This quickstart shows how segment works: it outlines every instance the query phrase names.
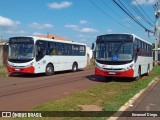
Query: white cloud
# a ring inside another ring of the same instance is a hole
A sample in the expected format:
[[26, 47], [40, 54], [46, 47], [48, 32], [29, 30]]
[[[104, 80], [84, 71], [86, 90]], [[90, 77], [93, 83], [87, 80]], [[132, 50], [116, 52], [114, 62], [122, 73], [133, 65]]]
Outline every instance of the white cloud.
[[156, 0], [137, 0], [137, 3], [136, 1], [135, 0], [133, 0], [132, 3], [133, 5], [137, 5], [137, 4], [138, 1], [138, 4], [143, 5], [151, 5], [155, 4]]
[[80, 34], [76, 37], [78, 37], [82, 39], [87, 39], [92, 38], [92, 39], [96, 37], [92, 35], [92, 36]]
[[73, 30], [78, 30], [76, 31], [80, 30], [80, 27], [76, 25], [70, 24], [69, 25], [65, 25], [65, 27]]
[[82, 39], [79, 41], [84, 42], [88, 41], [86, 40], [88, 39]]
[[34, 23], [27, 25], [31, 28], [36, 29], [46, 29], [53, 28], [53, 25], [51, 24], [45, 23], [47, 24], [41, 24], [34, 22], [36, 23]]
[[1, 16], [0, 17], [0, 27], [14, 27], [19, 24], [21, 23], [18, 21], [14, 21], [9, 18], [8, 18]]
[[17, 34], [27, 34], [28, 32], [21, 30], [22, 31], [18, 31]]
[[107, 31], [108, 33], [112, 33], [113, 32], [112, 29], [108, 29]]
[[11, 21], [11, 19], [0, 16], [0, 26], [14, 26], [14, 23], [12, 19]]
[[48, 4], [49, 8], [54, 9], [60, 9], [68, 7], [72, 5], [73, 3], [67, 1], [63, 1], [60, 3], [55, 2]]
[[34, 31], [33, 36], [45, 35], [43, 33], [35, 32]]
[[24, 35], [28, 33], [28, 32], [22, 30], [18, 31], [13, 30], [15, 31], [11, 30], [6, 30], [8, 31], [4, 31], [4, 33], [12, 35]]
[[98, 30], [93, 28], [83, 28], [79, 31], [82, 32], [86, 32], [84, 33], [93, 32], [98, 32]]
[[65, 27], [79, 32], [89, 33], [90, 32], [98, 32], [98, 30], [93, 28], [83, 28], [77, 25], [69, 24], [71, 25], [65, 25]]
[[80, 20], [80, 24], [86, 24], [89, 23], [85, 20]]
[[53, 26], [53, 25], [46, 23], [48, 24], [44, 24], [44, 27], [47, 28], [52, 28]]

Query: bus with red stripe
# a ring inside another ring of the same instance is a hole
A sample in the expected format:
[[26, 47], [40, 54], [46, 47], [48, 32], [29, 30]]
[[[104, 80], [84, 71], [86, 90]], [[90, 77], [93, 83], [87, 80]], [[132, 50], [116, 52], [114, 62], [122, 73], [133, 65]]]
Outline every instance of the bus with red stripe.
[[9, 44], [8, 63], [7, 68], [9, 73], [28, 73], [33, 74], [40, 73], [44, 73], [47, 75], [51, 75], [56, 71], [62, 71], [69, 70], [76, 71], [79, 69], [86, 67], [87, 63], [86, 46], [85, 44], [71, 41], [66, 41], [53, 39], [37, 37], [27, 36], [29, 37], [24, 36], [20, 37], [13, 37], [9, 39]]
[[98, 75], [102, 76], [119, 77], [125, 77], [139, 79], [141, 75], [146, 74], [148, 75], [151, 70], [152, 70], [153, 66], [152, 48], [152, 44], [148, 42], [133, 34], [107, 34], [98, 36], [97, 35], [95, 52], [96, 53], [95, 57], [95, 74]]

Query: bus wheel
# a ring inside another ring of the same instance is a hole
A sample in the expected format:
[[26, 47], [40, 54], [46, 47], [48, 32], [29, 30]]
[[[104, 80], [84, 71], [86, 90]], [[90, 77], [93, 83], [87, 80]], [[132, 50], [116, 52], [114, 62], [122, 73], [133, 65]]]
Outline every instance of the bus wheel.
[[54, 73], [54, 69], [52, 64], [48, 64], [46, 67], [46, 72], [44, 73], [48, 76], [52, 75]]
[[113, 77], [107, 76], [105, 78], [107, 82], [111, 82], [113, 79]]
[[73, 63], [72, 70], [74, 72], [78, 70], [78, 66], [77, 63]]
[[135, 80], [139, 80], [141, 76], [141, 70], [139, 66], [138, 71], [138, 75], [139, 76], [135, 77]]
[[146, 75], [149, 76], [150, 70], [150, 66], [148, 64]]

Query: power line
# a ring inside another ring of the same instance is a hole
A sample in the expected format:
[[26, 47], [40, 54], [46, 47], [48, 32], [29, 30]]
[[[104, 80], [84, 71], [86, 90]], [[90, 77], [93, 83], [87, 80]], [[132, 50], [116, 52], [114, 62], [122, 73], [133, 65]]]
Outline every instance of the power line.
[[[129, 11], [120, 0], [118, 0], [121, 3], [121, 5], [117, 1], [114, 0], [113, 1], [121, 10], [124, 11], [132, 20], [134, 20], [136, 23], [146, 30], [144, 30], [151, 33], [155, 33], [152, 31], [146, 28], [145, 26], [142, 25], [134, 16], [131, 12], [129, 12]], [[126, 8], [127, 10], [125, 10]], [[122, 6], [121, 5], [122, 5]], [[123, 7], [122, 6], [123, 6]], [[128, 11], [128, 12], [127, 12]]]
[[91, 0], [89, 1], [99, 10], [105, 15], [110, 18], [115, 22], [120, 25], [127, 28], [127, 29], [134, 30], [132, 29], [131, 29], [125, 26], [111, 16], [107, 14], [104, 10], [97, 5]]
[[154, 26], [154, 22], [153, 24], [148, 20], [147, 19], [141, 12], [138, 8], [139, 7], [134, 6], [134, 7], [126, 0], [125, 1], [132, 9], [132, 10], [136, 11], [134, 12], [138, 14], [137, 15], [141, 17], [146, 23], [152, 27]]
[[108, 17], [112, 19], [117, 23], [123, 26], [123, 25], [116, 20], [112, 17], [109, 15], [102, 9], [91, 0], [90, 1], [91, 3], [104, 14]]
[[140, 26], [144, 27], [138, 20], [127, 8], [120, 0], [118, 0], [123, 7], [123, 9], [127, 9], [124, 11], [128, 11], [128, 15], [137, 22]]
[[[106, 2], [107, 1], [101, 0], [103, 4], [115, 14], [120, 18], [122, 18], [122, 16], [121, 16], [112, 9]], [[127, 23], [131, 24], [128, 22], [127, 22]]]
[[150, 22], [151, 20], [154, 24], [154, 22], [146, 13], [140, 5], [137, 0], [135, 0], [138, 5], [143, 12], [148, 18], [149, 20], [150, 18]]
[[114, 13], [118, 16], [121, 17], [120, 15], [115, 12], [111, 7], [110, 9], [110, 6], [106, 4], [107, 3], [103, 0], [101, 0], [104, 5], [108, 8]]

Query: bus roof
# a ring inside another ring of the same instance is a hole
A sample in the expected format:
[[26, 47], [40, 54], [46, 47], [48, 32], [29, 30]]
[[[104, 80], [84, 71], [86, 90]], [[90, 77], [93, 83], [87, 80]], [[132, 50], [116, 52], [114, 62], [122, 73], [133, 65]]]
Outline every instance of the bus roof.
[[135, 38], [140, 39], [142, 41], [147, 43], [148, 44], [152, 45], [153, 44], [139, 37], [134, 34], [128, 33], [111, 33], [109, 34], [100, 35], [98, 36], [111, 35], [131, 35]]
[[49, 41], [53, 42], [53, 41], [61, 43], [68, 43], [72, 44], [85, 45], [86, 47], [86, 44], [72, 41], [69, 41], [65, 40], [67, 41], [63, 40], [56, 39], [46, 38], [34, 36], [14, 36], [16, 37], [12, 37], [10, 38], [21, 37], [29, 37], [34, 39], [35, 40], [42, 40]]
[[143, 41], [151, 45], [153, 44], [149, 42], [148, 41], [143, 39], [139, 37], [134, 34], [130, 34], [132, 35], [136, 38], [141, 40], [142, 41]]

